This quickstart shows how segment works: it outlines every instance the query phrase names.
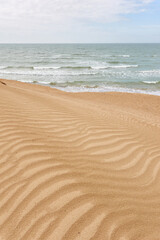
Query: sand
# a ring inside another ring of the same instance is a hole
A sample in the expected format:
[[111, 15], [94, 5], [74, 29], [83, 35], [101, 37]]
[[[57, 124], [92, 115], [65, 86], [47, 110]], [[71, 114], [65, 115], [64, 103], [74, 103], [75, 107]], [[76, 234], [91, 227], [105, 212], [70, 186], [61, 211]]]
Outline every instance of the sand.
[[148, 95], [123, 93], [67, 93], [47, 87], [15, 81], [1, 80], [0, 85], [0, 240], [109, 240], [160, 240], [160, 97]]

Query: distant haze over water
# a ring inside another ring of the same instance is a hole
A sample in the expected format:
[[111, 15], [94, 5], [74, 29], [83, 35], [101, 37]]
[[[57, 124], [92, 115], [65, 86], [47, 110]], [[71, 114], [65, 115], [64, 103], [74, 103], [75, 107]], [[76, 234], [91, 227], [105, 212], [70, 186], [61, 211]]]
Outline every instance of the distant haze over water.
[[149, 93], [151, 94], [160, 95], [160, 44], [0, 44], [0, 78], [2, 78], [46, 85], [66, 91], [76, 92], [85, 91], [101, 91], [106, 92], [110, 91], [133, 92]]

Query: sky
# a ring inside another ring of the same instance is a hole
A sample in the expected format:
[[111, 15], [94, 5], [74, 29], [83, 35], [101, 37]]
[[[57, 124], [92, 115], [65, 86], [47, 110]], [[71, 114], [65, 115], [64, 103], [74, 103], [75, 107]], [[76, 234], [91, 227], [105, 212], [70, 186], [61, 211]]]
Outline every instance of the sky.
[[44, 0], [0, 0], [0, 43], [154, 43], [160, 43], [160, 0]]

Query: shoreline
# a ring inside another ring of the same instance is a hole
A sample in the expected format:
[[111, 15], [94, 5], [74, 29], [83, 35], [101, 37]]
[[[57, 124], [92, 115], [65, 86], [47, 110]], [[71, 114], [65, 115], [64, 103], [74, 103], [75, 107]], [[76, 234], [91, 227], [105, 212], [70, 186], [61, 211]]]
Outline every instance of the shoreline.
[[82, 92], [77, 93], [65, 92], [51, 87], [11, 80], [0, 79], [0, 164], [0, 239], [15, 240], [28, 240], [32, 239], [43, 240], [83, 240], [127, 239], [148, 240], [160, 238], [160, 213], [159, 209], [160, 197], [159, 183], [160, 184], [159, 164], [160, 154], [160, 96], [146, 94], [109, 92]]
[[[63, 87], [59, 87], [52, 83], [52, 82], [47, 84], [43, 83], [39, 83], [38, 81], [34, 81], [28, 82], [18, 80], [4, 79], [4, 81], [16, 81], [20, 82], [25, 83], [36, 85], [44, 86], [45, 87], [49, 87], [53, 89], [58, 89], [58, 90], [70, 93], [103, 93], [120, 93], [143, 94], [147, 95], [160, 96], [160, 91], [150, 91], [138, 89], [132, 89], [120, 87], [121, 88], [115, 88], [116, 90], [107, 90], [105, 91], [103, 87], [103, 89], [99, 87], [97, 92], [96, 89], [98, 88], [92, 87], [94, 88], [90, 87], [92, 88], [83, 87], [83, 91], [82, 89], [76, 90], [67, 90], [67, 87]], [[68, 86], [69, 88], [71, 87], [69, 86]], [[113, 88], [111, 87], [110, 87], [111, 89]], [[117, 90], [119, 89], [121, 89], [121, 90]], [[66, 90], [64, 89], [66, 88]]]

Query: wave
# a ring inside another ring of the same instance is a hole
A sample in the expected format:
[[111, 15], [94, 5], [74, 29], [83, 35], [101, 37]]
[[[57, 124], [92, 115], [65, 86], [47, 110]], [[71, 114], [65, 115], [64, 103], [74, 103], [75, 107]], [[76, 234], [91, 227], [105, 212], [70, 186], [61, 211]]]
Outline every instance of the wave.
[[57, 67], [59, 66], [55, 67], [45, 67], [41, 66], [43, 67], [34, 67], [34, 69], [42, 70], [57, 69], [69, 69], [78, 70], [89, 69], [89, 70], [94, 68], [90, 66], [61, 66]]
[[116, 55], [119, 57], [130, 57], [130, 55]]
[[72, 56], [86, 56], [86, 54], [84, 53], [72, 53]]
[[95, 85], [93, 86], [87, 85], [83, 85], [79, 86], [68, 84], [70, 85], [61, 85], [61, 86], [57, 84], [58, 85], [52, 86], [57, 88], [63, 90], [67, 92], [121, 92], [136, 93], [147, 94], [160, 96], [160, 91], [152, 91], [148, 89], [144, 90], [140, 89], [136, 89], [132, 88], [117, 86], [99, 86]]
[[126, 65], [126, 62], [116, 61], [110, 61], [107, 63], [112, 64], [120, 64], [125, 63]]
[[100, 87], [100, 86], [96, 84], [88, 85], [86, 85], [88, 84], [82, 81], [82, 84], [81, 81], [73, 82], [66, 81], [68, 82], [66, 82], [50, 82], [49, 85], [53, 87], [62, 88], [74, 87], [77, 88], [77, 87], [80, 88], [95, 89]]
[[77, 69], [75, 70], [81, 69], [79, 70], [84, 69], [92, 69], [92, 67], [90, 66], [63, 66], [59, 68], [62, 69]]
[[39, 66], [40, 67], [36, 66], [38, 67], [33, 67], [34, 70], [45, 70], [56, 69], [60, 69], [62, 67], [55, 67], [57, 66], [53, 67], [41, 66], [43, 67]]
[[160, 69], [156, 69], [158, 70], [152, 70], [140, 71], [140, 73], [160, 73]]
[[[140, 93], [150, 93], [154, 95], [160, 95], [160, 92], [157, 87], [152, 89], [146, 86], [145, 88], [143, 87], [142, 82], [143, 81], [135, 82], [134, 81], [128, 82], [111, 81], [103, 82], [105, 81], [91, 80], [84, 80], [82, 77], [81, 80], [77, 80], [71, 79], [67, 81], [63, 80], [49, 81], [40, 81], [39, 84], [42, 84], [49, 85], [52, 87], [58, 88], [62, 90], [69, 89], [67, 90], [72, 91], [71, 88], [73, 88], [73, 91], [78, 91], [76, 92], [83, 91], [94, 91], [94, 90], [99, 92], [115, 91], [131, 92]], [[146, 83], [155, 83], [153, 84], [159, 83], [154, 81], [151, 82], [147, 81]]]
[[23, 69], [21, 70], [25, 69], [34, 70], [34, 67], [30, 66], [0, 66], [0, 69]]
[[128, 82], [116, 81], [107, 81], [89, 80], [83, 80], [83, 77], [82, 80], [78, 80], [62, 81], [49, 82], [50, 85], [59, 86], [63, 85], [68, 86], [72, 85], [73, 86], [84, 86], [84, 85], [88, 87], [88, 88], [92, 87], [91, 88], [96, 85], [98, 87], [110, 87], [108, 86], [117, 87], [127, 87], [136, 89], [140, 89], [142, 82], [144, 83], [151, 84], [155, 84], [160, 83], [160, 81], [146, 81], [136, 82], [132, 81]]
[[110, 69], [115, 68], [136, 68], [139, 66], [137, 65], [119, 65], [115, 66], [96, 66], [91, 68], [94, 69], [98, 69], [96, 70], [101, 69], [108, 69], [112, 68]]
[[16, 71], [8, 71], [0, 70], [0, 74], [3, 74], [3, 77], [6, 73], [8, 75], [12, 75], [13, 77], [13, 75], [17, 76], [15, 75], [26, 76], [47, 76], [45, 77], [54, 76], [85, 76], [90, 75], [90, 76], [94, 75], [98, 75], [100, 73], [96, 72], [54, 72], [56, 73], [52, 72], [41, 72], [27, 71], [23, 72], [22, 70], [22, 72]]
[[160, 82], [160, 81], [142, 81], [143, 83], [150, 84], [159, 84]]
[[160, 75], [160, 69], [157, 70], [157, 69], [153, 70], [149, 70], [141, 71], [137, 72], [139, 76], [146, 77], [159, 77]]
[[121, 54], [117, 55], [105, 55], [103, 56], [110, 57], [120, 57], [129, 58], [131, 56], [128, 54]]
[[[104, 82], [94, 81], [95, 80], [89, 81], [83, 80], [75, 81], [69, 80], [71, 81], [40, 81], [35, 80], [31, 82], [34, 84], [50, 85], [52, 87], [66, 91], [73, 92], [91, 92], [89, 91], [98, 92], [108, 92], [112, 91], [138, 93], [150, 94], [155, 95], [159, 95], [160, 97], [160, 92], [158, 89], [152, 90], [148, 88], [144, 89], [141, 88], [141, 85], [138, 88], [138, 85], [133, 86], [132, 83], [136, 84], [134, 83], [136, 82], [131, 82], [130, 81], [131, 85], [125, 84], [125, 81], [124, 84], [123, 84], [119, 82], [107, 82], [109, 83]], [[154, 84], [158, 83], [158, 81], [154, 82], [156, 81], [142, 81], [149, 84], [154, 83]], [[137, 82], [137, 84], [140, 84], [143, 82]]]
[[86, 66], [61, 66], [59, 67], [34, 67], [34, 69], [41, 70], [57, 69], [65, 69], [63, 70], [67, 69], [80, 70], [86, 69], [88, 70], [95, 69], [102, 69], [107, 67], [100, 67]]
[[[97, 70], [113, 68], [135, 68], [139, 66], [137, 65], [129, 65], [125, 64], [127, 65], [118, 65], [102, 66], [0, 66], [0, 69], [5, 70], [9, 69], [22, 70], [56, 70], [60, 69], [69, 70]], [[116, 61], [113, 61], [108, 63], [117, 64], [120, 62]]]
[[137, 65], [121, 65], [117, 66], [111, 66], [108, 68], [137, 68], [139, 66]]

